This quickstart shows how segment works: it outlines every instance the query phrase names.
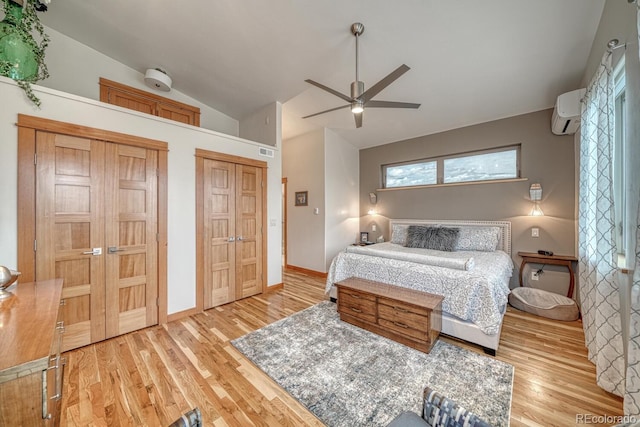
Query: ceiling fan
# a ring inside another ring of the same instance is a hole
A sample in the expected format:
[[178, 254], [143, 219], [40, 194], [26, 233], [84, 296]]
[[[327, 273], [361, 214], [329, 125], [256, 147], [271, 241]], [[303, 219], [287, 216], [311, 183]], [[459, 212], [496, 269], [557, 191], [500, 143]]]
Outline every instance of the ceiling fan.
[[345, 108], [350, 107], [356, 123], [356, 128], [362, 127], [362, 116], [365, 108], [405, 108], [416, 109], [420, 107], [420, 104], [403, 102], [383, 101], [372, 100], [372, 98], [410, 69], [407, 65], [403, 64], [381, 80], [365, 91], [363, 82], [359, 80], [358, 39], [364, 31], [364, 25], [361, 23], [354, 23], [351, 27], [351, 32], [356, 38], [356, 80], [351, 83], [351, 95], [350, 97], [310, 79], [304, 80], [307, 82], [340, 98], [348, 103], [348, 104], [313, 114], [303, 117], [305, 119], [329, 112]]

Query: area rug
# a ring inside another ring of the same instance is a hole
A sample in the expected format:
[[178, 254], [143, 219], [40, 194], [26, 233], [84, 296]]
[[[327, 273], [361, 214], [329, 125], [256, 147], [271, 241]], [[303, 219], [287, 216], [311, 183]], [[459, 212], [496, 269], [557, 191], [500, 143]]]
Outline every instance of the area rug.
[[235, 347], [279, 384], [328, 426], [385, 426], [402, 411], [411, 410], [420, 414], [422, 405], [422, 392], [426, 385], [456, 401], [494, 426], [509, 426], [513, 375], [513, 366], [466, 350], [439, 340], [428, 355], [421, 352], [341, 321], [337, 313], [335, 304], [327, 301], [321, 303], [232, 341]]

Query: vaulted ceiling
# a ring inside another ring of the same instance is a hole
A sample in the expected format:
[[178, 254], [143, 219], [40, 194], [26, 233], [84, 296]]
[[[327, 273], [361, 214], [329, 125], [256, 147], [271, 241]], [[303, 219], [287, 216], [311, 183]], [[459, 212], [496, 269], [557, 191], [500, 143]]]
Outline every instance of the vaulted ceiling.
[[[453, 1], [431, 0], [294, 0], [196, 0], [186, 1], [76, 0], [54, 0], [41, 20], [48, 26], [141, 72], [160, 65], [172, 75], [175, 89], [239, 120], [275, 100], [283, 103], [283, 135], [285, 139], [322, 126], [330, 128], [358, 147], [367, 147], [553, 107], [556, 95], [579, 87], [603, 8], [605, 0], [463, 0]], [[344, 109], [307, 119], [301, 117], [344, 104], [340, 99], [304, 82], [310, 78], [348, 95], [351, 81], [355, 80], [355, 39], [349, 30], [353, 22], [362, 22], [366, 29], [360, 40], [360, 78], [368, 88], [403, 63], [412, 68], [374, 99], [422, 103], [418, 110], [390, 109], [366, 109], [363, 128], [356, 129], [351, 111]]]

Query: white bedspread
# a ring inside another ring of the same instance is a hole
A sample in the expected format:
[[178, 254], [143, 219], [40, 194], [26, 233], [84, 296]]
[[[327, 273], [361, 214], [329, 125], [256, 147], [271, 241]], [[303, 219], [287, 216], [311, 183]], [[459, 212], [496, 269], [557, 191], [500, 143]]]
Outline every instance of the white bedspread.
[[470, 321], [479, 327], [485, 334], [492, 335], [498, 332], [504, 309], [510, 290], [508, 285], [513, 269], [512, 259], [503, 251], [487, 252], [444, 252], [423, 250], [429, 252], [428, 256], [434, 256], [434, 252], [445, 258], [465, 259], [473, 258], [475, 266], [470, 271], [389, 258], [388, 252], [385, 257], [377, 256], [374, 250], [369, 256], [361, 253], [341, 252], [332, 262], [327, 280], [326, 292], [329, 292], [334, 283], [350, 277], [358, 277], [410, 288], [444, 296], [443, 311], [466, 321]]

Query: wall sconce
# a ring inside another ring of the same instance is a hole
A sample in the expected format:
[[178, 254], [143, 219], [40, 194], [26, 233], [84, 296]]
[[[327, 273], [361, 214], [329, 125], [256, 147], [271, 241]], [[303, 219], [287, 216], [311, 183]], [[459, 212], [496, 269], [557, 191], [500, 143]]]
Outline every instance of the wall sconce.
[[530, 198], [532, 202], [533, 200], [534, 205], [529, 215], [532, 216], [544, 216], [544, 212], [540, 209], [539, 203], [542, 198], [542, 188], [539, 183], [535, 183], [530, 185]]
[[375, 205], [377, 204], [377, 196], [374, 192], [370, 192], [369, 195], [370, 204], [371, 204], [370, 208], [368, 212], [369, 215], [376, 215], [377, 213], [375, 209]]

